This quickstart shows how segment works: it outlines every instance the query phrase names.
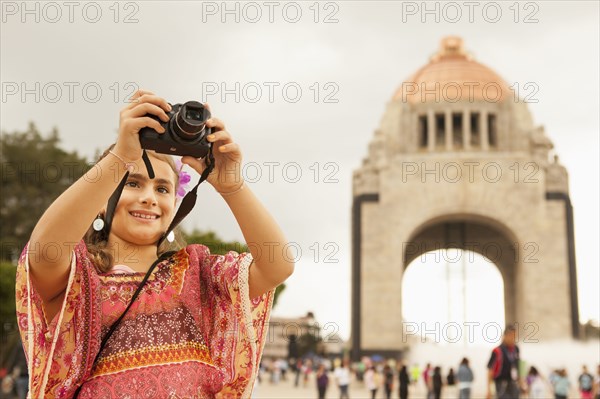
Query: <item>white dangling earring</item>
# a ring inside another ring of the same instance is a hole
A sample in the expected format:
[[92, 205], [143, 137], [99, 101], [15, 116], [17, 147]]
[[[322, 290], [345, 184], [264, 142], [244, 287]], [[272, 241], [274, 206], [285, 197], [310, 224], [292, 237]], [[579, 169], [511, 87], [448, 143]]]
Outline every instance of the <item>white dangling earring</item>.
[[168, 242], [172, 243], [174, 241], [175, 237], [174, 232], [172, 231], [170, 231], [166, 238]]
[[104, 227], [105, 224], [103, 219], [102, 219], [100, 215], [99, 214], [95, 220], [94, 219], [93, 225], [93, 229], [96, 231], [101, 231]]

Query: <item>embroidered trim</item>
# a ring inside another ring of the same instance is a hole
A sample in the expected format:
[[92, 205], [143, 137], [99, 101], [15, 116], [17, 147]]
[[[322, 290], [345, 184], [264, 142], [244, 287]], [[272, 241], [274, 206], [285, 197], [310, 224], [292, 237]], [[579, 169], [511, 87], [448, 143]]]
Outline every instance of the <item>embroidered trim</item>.
[[[254, 387], [253, 383], [258, 373], [258, 360], [257, 346], [259, 343], [259, 332], [254, 328], [252, 316], [249, 292], [249, 271], [250, 265], [255, 261], [249, 252], [240, 262], [238, 274], [238, 284], [240, 291], [241, 303], [241, 307], [244, 314], [244, 321], [245, 329], [244, 333], [247, 339], [249, 339], [252, 352], [250, 361], [253, 372], [242, 396], [244, 398], [250, 398]], [[271, 307], [273, 298], [272, 290], [263, 295], [268, 295], [267, 309], [265, 316], [265, 321], [269, 320]], [[264, 343], [266, 336], [263, 331], [261, 343], [264, 347]], [[262, 326], [263, 330], [266, 327]]]
[[201, 343], [188, 342], [177, 344], [167, 344], [119, 352], [102, 358], [98, 362], [94, 369], [91, 379], [104, 375], [111, 374], [130, 369], [151, 366], [163, 365], [188, 361], [198, 361], [214, 367], [210, 355], [209, 348]]
[[[29, 268], [28, 254], [29, 250], [29, 243], [25, 256], [26, 281], [27, 287], [27, 317], [28, 329], [27, 333], [32, 335], [33, 331], [33, 324], [32, 317], [33, 319], [31, 300], [32, 296], [30, 283]], [[28, 369], [32, 374], [33, 366], [33, 342], [34, 340], [29, 337], [28, 340], [28, 351], [27, 362]], [[28, 392], [32, 392], [32, 385], [33, 379], [31, 375], [28, 384]]]
[[[245, 335], [250, 341], [250, 346], [252, 351], [251, 356], [251, 368], [255, 370], [256, 338], [254, 333], [251, 338], [248, 333], [252, 326], [253, 326], [250, 308], [249, 287], [249, 267], [253, 260], [251, 255], [247, 254], [240, 263], [238, 274], [238, 283], [240, 291], [241, 303], [244, 319], [244, 324], [246, 328]], [[252, 392], [251, 387], [252, 384], [248, 384], [245, 389], [242, 397], [249, 398]], [[254, 381], [252, 377], [250, 381]], [[255, 373], [253, 373], [253, 378]]]
[[172, 261], [170, 261], [171, 267], [170, 266], [171, 274], [168, 280], [167, 285], [171, 285], [179, 295], [182, 292], [187, 271], [189, 268], [189, 257], [185, 249], [182, 249], [172, 256]]
[[[51, 334], [52, 338], [52, 345], [49, 353], [48, 358], [40, 387], [40, 392], [45, 392], [51, 370], [52, 361], [59, 335], [57, 331], [62, 321], [67, 303], [67, 297], [73, 282], [76, 268], [75, 259], [75, 251], [73, 250], [71, 254], [70, 271], [64, 299], [61, 308], [56, 324], [52, 327], [53, 329]], [[30, 280], [30, 268], [28, 256], [29, 247], [25, 255], [25, 263], [27, 275], [28, 305], [28, 330], [33, 332], [31, 298], [32, 296]], [[28, 366], [29, 370], [32, 370], [33, 364], [33, 345], [34, 339], [30, 338], [28, 348], [29, 355]], [[48, 330], [46, 334], [51, 333], [50, 328], [53, 323], [51, 321], [45, 325]], [[29, 380], [29, 387], [31, 393], [32, 385], [32, 377]]]

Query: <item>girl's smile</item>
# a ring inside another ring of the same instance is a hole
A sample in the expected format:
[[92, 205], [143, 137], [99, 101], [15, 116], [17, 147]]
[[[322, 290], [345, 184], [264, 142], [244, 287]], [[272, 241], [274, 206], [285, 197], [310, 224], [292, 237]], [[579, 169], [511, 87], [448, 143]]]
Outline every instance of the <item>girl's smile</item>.
[[176, 197], [175, 198], [177, 174], [168, 163], [150, 156], [150, 159], [156, 174], [155, 179], [149, 179], [145, 166], [142, 161], [138, 161], [138, 173], [130, 173], [116, 208], [112, 232], [114, 238], [138, 245], [145, 245], [156, 242], [167, 229], [175, 211]]
[[161, 216], [153, 212], [142, 210], [137, 210], [135, 211], [130, 211], [129, 214], [134, 217], [137, 221], [144, 223], [151, 223], [159, 219], [160, 217]]

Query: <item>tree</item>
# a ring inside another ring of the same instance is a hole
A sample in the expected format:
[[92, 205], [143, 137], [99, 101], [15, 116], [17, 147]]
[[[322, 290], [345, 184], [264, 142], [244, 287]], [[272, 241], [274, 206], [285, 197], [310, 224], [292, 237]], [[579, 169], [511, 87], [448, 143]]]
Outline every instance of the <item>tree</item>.
[[68, 152], [58, 147], [60, 141], [57, 130], [53, 129], [47, 138], [42, 137], [32, 121], [25, 132], [2, 133], [0, 140], [0, 169], [1, 179], [0, 216], [2, 220], [0, 227], [0, 260], [15, 261], [28, 240], [35, 225], [43, 213], [56, 198], [87, 171], [88, 166], [85, 158], [80, 157], [76, 152]]
[[320, 328], [315, 319], [314, 313], [309, 311], [302, 319], [301, 325], [300, 334], [296, 339], [296, 347], [299, 357], [318, 355], [320, 356], [324, 355], [323, 338], [322, 340]]
[[[248, 248], [245, 244], [238, 242], [225, 242], [215, 233], [211, 231], [204, 232], [194, 229], [192, 233], [188, 234], [184, 232], [183, 235], [188, 244], [202, 244], [207, 246], [212, 254], [221, 254], [223, 255], [232, 250], [239, 253], [244, 252], [249, 252]], [[276, 288], [273, 303], [273, 307], [275, 307], [279, 296], [285, 289], [285, 284], [281, 284]]]
[[301, 357], [308, 355], [323, 355], [322, 342], [318, 329], [312, 328], [312, 326], [308, 326], [308, 330], [298, 337], [297, 338], [298, 355]]
[[[0, 139], [0, 173], [1, 177], [0, 214], [1, 221], [0, 226], [0, 339], [7, 349], [17, 341], [17, 331], [15, 304], [15, 281], [16, 263], [38, 220], [53, 201], [67, 188], [87, 171], [87, 161], [75, 152], [67, 152], [57, 146], [60, 142], [57, 130], [53, 129], [47, 138], [42, 136], [34, 124], [30, 123], [26, 131], [17, 131], [10, 133], [2, 132]], [[0, 363], [4, 365], [9, 351], [4, 351], [0, 359]]]
[[17, 323], [16, 319], [15, 288], [15, 275], [16, 269], [14, 265], [8, 262], [0, 261], [0, 341], [4, 341], [6, 335], [16, 331], [16, 327]]

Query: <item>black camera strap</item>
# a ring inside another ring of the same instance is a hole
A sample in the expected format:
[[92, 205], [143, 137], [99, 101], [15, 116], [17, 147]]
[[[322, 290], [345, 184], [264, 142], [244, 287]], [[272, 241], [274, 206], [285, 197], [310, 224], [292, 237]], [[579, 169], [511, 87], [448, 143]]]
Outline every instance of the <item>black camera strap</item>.
[[[108, 241], [109, 232], [110, 232], [114, 215], [118, 201], [121, 195], [129, 175], [129, 171], [127, 171], [117, 187], [109, 199], [107, 206], [105, 217], [105, 228], [101, 230], [102, 238], [103, 240]], [[150, 179], [153, 179], [155, 176], [150, 160], [145, 149], [143, 151], [142, 158], [147, 169]]]
[[154, 171], [149, 158], [145, 149], [143, 150], [142, 159], [145, 165], [150, 179], [154, 179], [155, 176]]
[[107, 206], [105, 217], [105, 226], [101, 231], [102, 239], [108, 242], [109, 234], [117, 204], [126, 183], [129, 175], [129, 171], [128, 170], [109, 199]]
[[212, 142], [209, 146], [209, 151], [205, 158], [206, 162], [206, 167], [202, 173], [198, 182], [193, 189], [188, 192], [183, 199], [172, 222], [167, 230], [160, 239], [157, 245], [159, 246], [173, 229], [189, 214], [194, 207], [197, 199], [197, 189], [200, 184], [205, 181], [213, 170], [215, 165], [214, 156], [212, 151], [213, 147]]

